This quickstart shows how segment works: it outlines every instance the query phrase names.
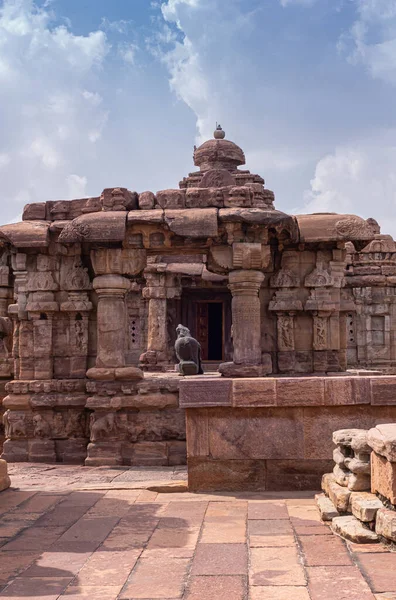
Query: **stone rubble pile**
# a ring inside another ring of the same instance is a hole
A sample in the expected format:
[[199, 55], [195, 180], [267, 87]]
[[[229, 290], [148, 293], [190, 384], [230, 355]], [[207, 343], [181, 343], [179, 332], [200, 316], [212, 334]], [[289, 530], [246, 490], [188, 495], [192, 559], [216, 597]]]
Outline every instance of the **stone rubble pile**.
[[336, 445], [333, 455], [335, 465], [332, 473], [325, 474], [322, 479], [322, 488], [324, 493], [316, 496], [317, 504], [323, 521], [331, 522], [331, 529], [337, 534], [356, 543], [372, 543], [382, 540], [396, 543], [396, 423], [392, 424], [378, 425], [370, 430], [354, 429], [337, 430], [333, 434], [333, 441]]

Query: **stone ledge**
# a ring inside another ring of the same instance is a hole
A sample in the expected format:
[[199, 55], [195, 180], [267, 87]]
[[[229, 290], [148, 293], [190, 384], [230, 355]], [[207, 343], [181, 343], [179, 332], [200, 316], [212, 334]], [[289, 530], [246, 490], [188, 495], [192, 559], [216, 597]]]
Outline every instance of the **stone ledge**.
[[[285, 407], [365, 405], [369, 404], [377, 406], [396, 405], [396, 376], [377, 376], [363, 377], [347, 375], [349, 376], [268, 377], [228, 379], [211, 378], [198, 376], [193, 379], [184, 379], [180, 381], [180, 406], [188, 408], [214, 406], [255, 407], [265, 407], [270, 406]], [[226, 382], [231, 384], [230, 393], [218, 393], [220, 389], [226, 389]]]

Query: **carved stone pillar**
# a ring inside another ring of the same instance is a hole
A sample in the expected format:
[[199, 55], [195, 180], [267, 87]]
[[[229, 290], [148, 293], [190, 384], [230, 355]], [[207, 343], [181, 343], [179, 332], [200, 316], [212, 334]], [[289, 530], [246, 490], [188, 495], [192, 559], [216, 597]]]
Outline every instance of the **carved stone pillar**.
[[240, 270], [231, 272], [229, 276], [229, 285], [232, 295], [232, 332], [234, 351], [233, 363], [223, 363], [218, 370], [227, 376], [260, 376], [271, 371], [270, 365], [261, 365], [261, 324], [259, 290], [264, 280], [264, 272], [253, 270]]
[[143, 297], [148, 300], [148, 317], [147, 350], [140, 358], [140, 365], [143, 369], [153, 371], [163, 371], [170, 362], [171, 352], [168, 341], [168, 323], [167, 300], [171, 298], [177, 298], [180, 294], [180, 288], [177, 284], [175, 276], [165, 272], [166, 265], [157, 264], [149, 267], [145, 272], [146, 282], [146, 286], [143, 290]]
[[264, 275], [261, 271], [245, 270], [231, 272], [229, 276], [229, 285], [232, 295], [232, 319], [234, 354], [234, 363], [239, 364], [260, 364], [261, 360], [261, 325], [259, 291], [261, 285], [264, 280]]
[[98, 296], [97, 319], [97, 350], [96, 367], [101, 368], [116, 368], [125, 366], [126, 312], [125, 296], [130, 287], [130, 281], [120, 275], [102, 275], [95, 278], [93, 282], [93, 287], [96, 291]]

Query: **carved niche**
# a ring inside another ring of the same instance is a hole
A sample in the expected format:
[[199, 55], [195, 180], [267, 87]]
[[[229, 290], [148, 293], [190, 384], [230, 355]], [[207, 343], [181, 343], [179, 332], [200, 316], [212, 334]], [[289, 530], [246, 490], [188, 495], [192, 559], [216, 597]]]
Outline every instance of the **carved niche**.
[[62, 289], [69, 291], [85, 290], [89, 290], [92, 288], [87, 268], [83, 267], [80, 257], [64, 257], [62, 262], [60, 275], [61, 285]]

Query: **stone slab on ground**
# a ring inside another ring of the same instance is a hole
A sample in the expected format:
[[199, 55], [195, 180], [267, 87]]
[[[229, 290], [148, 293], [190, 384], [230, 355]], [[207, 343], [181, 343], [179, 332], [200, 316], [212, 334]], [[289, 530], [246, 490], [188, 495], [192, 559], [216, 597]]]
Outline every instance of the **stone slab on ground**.
[[[32, 600], [88, 599], [93, 600], [214, 600], [346, 600], [378, 600], [373, 594], [396, 593], [395, 558], [384, 545], [346, 543], [321, 521], [312, 492], [288, 492], [158, 493], [143, 488], [123, 489], [114, 480], [129, 469], [83, 469], [92, 489], [84, 489], [80, 467], [13, 465], [13, 479], [17, 480], [20, 489], [9, 489], [0, 494], [0, 514], [4, 525], [0, 550], [0, 598], [28, 598]], [[136, 485], [153, 484], [153, 469], [135, 471]], [[170, 480], [181, 471], [161, 469], [158, 489], [166, 485], [166, 473]], [[13, 526], [17, 523], [23, 523], [23, 529]], [[366, 580], [355, 564], [364, 570]], [[30, 470], [35, 488], [28, 476]]]
[[343, 516], [337, 517], [332, 521], [332, 527], [333, 531], [342, 537], [353, 542], [361, 544], [368, 543], [372, 543], [378, 541], [379, 539], [377, 534], [366, 527], [357, 519], [353, 516]]

